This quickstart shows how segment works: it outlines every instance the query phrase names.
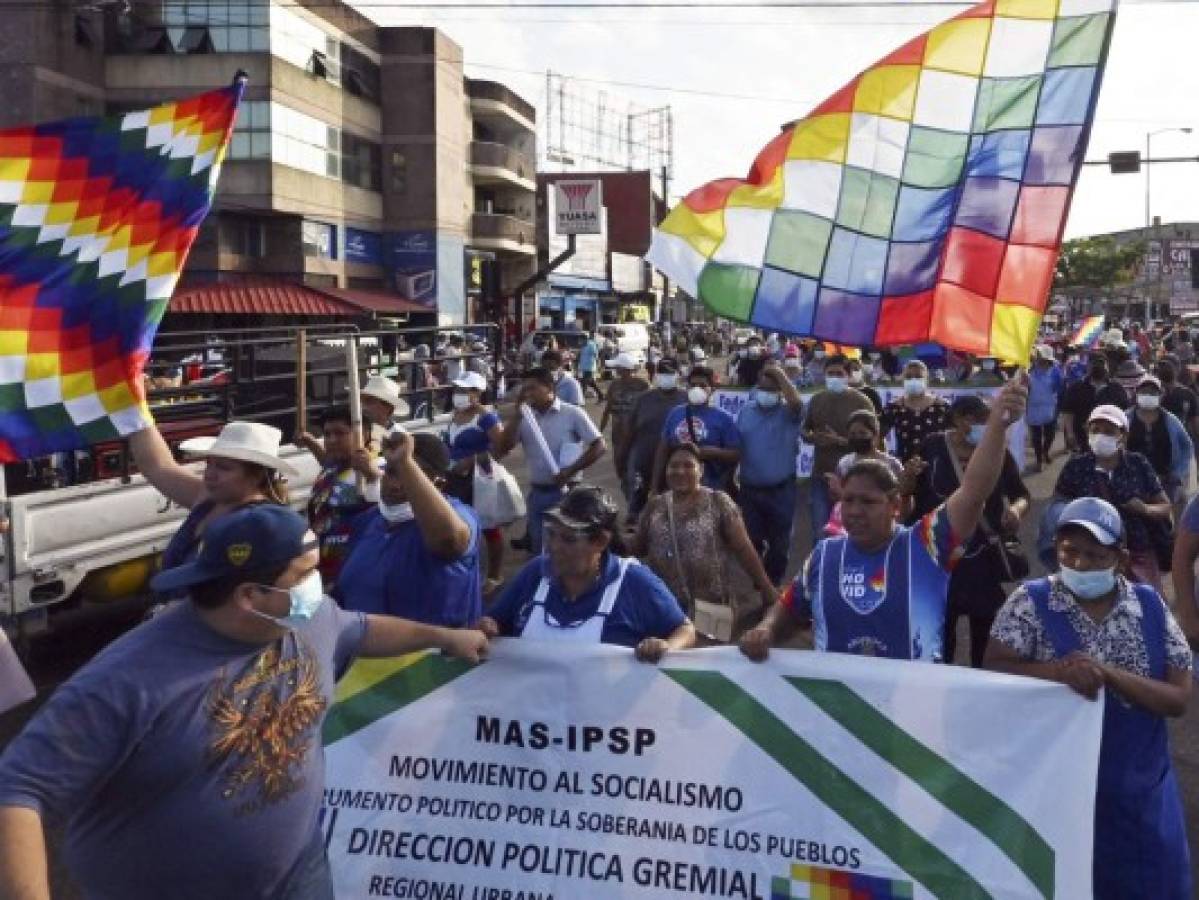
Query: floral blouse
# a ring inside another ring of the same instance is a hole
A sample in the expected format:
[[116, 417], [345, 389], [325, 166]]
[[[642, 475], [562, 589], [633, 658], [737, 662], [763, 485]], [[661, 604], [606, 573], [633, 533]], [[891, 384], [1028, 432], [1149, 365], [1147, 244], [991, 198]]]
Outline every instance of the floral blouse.
[[[1082, 650], [1097, 660], [1145, 677], [1150, 675], [1148, 659], [1141, 623], [1142, 611], [1129, 582], [1123, 577], [1118, 578], [1118, 600], [1102, 622], [1097, 623], [1085, 613], [1057, 576], [1051, 576], [1050, 609], [1065, 612], [1079, 636]], [[1026, 588], [1022, 585], [1013, 592], [999, 612], [991, 630], [991, 637], [1029, 661], [1050, 662], [1056, 659], [1054, 648]], [[1165, 659], [1167, 666], [1184, 671], [1192, 669], [1192, 652], [1180, 627], [1167, 609], [1165, 635]]]
[[894, 400], [886, 406], [882, 419], [882, 427], [884, 434], [893, 428], [895, 432], [897, 456], [904, 464], [918, 454], [925, 439], [950, 427], [949, 416], [949, 405], [939, 397], [922, 411], [916, 411], [904, 404], [901, 399]]
[[648, 518], [648, 549], [643, 560], [668, 586], [690, 617], [694, 612], [694, 601], [726, 602], [730, 583], [724, 525], [732, 517], [740, 515], [736, 505], [728, 495], [722, 491], [701, 487], [699, 498], [685, 506], [674, 504], [674, 521], [677, 532], [672, 539], [669, 510], [671, 494], [667, 492], [652, 498], [644, 513]]

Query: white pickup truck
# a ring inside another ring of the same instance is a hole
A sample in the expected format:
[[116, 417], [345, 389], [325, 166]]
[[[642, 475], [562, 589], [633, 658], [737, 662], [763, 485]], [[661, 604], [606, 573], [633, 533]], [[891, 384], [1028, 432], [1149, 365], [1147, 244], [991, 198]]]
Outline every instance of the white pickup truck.
[[[187, 510], [169, 501], [138, 474], [127, 480], [117, 478], [23, 494], [3, 501], [3, 508], [11, 526], [0, 548], [0, 623], [24, 637], [48, 630], [52, 612], [79, 603], [104, 603], [144, 594], [160, 554], [187, 515]], [[292, 503], [302, 510], [319, 468], [310, 453], [287, 446], [282, 455], [301, 472], [289, 481]]]

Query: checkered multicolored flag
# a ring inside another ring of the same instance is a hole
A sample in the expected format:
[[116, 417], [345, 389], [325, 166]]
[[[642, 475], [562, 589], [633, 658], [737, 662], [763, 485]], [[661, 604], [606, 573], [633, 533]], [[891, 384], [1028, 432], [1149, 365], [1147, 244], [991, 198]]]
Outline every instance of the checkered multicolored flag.
[[888, 346], [932, 342], [967, 352], [1026, 363], [1046, 305], [1073, 191], [1087, 144], [1115, 15], [1116, 0], [985, 0], [895, 50], [776, 137], [759, 154], [746, 178], [714, 181], [691, 191], [657, 228], [647, 259], [716, 314], [771, 330], [856, 346]]
[[197, 233], [208, 212], [245, 83], [240, 75], [230, 87], [142, 111], [102, 118], [77, 118], [0, 132], [0, 463], [81, 447], [138, 431], [151, 422], [143, 385], [143, 372], [155, 333]]

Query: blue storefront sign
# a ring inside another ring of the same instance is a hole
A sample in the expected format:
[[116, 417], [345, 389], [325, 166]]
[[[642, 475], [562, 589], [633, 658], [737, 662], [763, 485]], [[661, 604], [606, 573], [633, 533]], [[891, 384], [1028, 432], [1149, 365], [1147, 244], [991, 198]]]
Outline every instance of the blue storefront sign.
[[383, 245], [382, 236], [378, 233], [346, 226], [345, 231], [345, 259], [350, 262], [374, 265], [383, 265]]
[[438, 257], [436, 232], [432, 230], [418, 230], [393, 233], [390, 237], [391, 258], [390, 263], [396, 291], [406, 298], [432, 309], [437, 307], [437, 277]]

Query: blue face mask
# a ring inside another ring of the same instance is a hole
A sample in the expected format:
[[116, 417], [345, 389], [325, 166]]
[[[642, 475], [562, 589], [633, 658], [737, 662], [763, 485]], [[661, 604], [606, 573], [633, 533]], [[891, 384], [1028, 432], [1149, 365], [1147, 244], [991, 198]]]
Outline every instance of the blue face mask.
[[827, 389], [835, 393], [843, 392], [848, 388], [848, 381], [846, 377], [833, 376], [826, 378], [826, 385]]
[[758, 406], [764, 409], [768, 409], [777, 407], [780, 401], [780, 395], [776, 392], [762, 391], [760, 390], [755, 393], [755, 399]]
[[977, 446], [981, 441], [986, 428], [985, 424], [971, 424], [966, 440], [971, 446]]
[[[293, 629], [311, 620], [324, 600], [323, 586], [319, 572], [313, 571], [309, 576], [287, 590], [290, 601], [289, 613], [281, 618], [255, 611], [259, 616], [285, 628]], [[264, 586], [269, 590], [284, 590], [271, 586]]]
[[1097, 600], [1111, 592], [1116, 584], [1115, 568], [1089, 571], [1081, 571], [1062, 566], [1059, 573], [1062, 581], [1067, 588], [1077, 599], [1088, 602]]

